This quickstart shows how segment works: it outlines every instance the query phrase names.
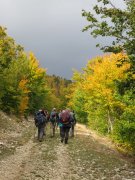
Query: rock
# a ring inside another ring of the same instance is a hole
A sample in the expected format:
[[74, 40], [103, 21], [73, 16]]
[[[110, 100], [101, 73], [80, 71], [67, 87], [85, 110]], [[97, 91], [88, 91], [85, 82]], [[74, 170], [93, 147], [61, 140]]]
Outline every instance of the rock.
[[4, 145], [4, 143], [2, 142], [0, 142], [0, 145]]
[[120, 170], [121, 169], [118, 168], [114, 169], [116, 172], [120, 172]]

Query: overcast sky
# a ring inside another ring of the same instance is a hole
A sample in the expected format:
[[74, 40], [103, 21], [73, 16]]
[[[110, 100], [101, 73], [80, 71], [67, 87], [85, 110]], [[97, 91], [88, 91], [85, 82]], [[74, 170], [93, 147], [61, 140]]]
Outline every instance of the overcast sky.
[[[99, 41], [104, 43], [110, 41], [107, 39], [93, 39], [89, 34], [89, 32], [82, 33], [83, 27], [89, 23], [81, 15], [82, 9], [91, 10], [96, 0], [0, 0], [0, 25], [7, 27], [7, 33], [14, 38], [17, 43], [23, 46], [26, 52], [32, 51], [35, 55], [39, 61], [41, 66], [48, 69], [47, 72], [49, 74], [53, 74], [70, 79], [72, 76], [72, 68], [79, 70], [84, 67], [89, 59], [98, 55], [101, 55], [102, 53], [99, 49], [95, 47]], [[114, 3], [121, 7], [123, 0], [112, 0]]]

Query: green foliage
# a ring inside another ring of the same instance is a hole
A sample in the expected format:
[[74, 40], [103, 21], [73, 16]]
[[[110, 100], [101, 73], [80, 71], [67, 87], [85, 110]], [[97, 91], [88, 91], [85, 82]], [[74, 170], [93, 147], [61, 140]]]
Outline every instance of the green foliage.
[[4, 70], [3, 69], [8, 67], [11, 64], [9, 63], [13, 61], [12, 60], [18, 59], [19, 56], [23, 49], [20, 45], [16, 45], [14, 40], [11, 37], [7, 36], [6, 32], [6, 28], [4, 28], [0, 26], [0, 70]]
[[66, 99], [65, 97], [67, 85], [71, 83], [71, 81], [55, 76], [46, 76], [46, 69], [41, 68], [36, 58], [32, 52], [28, 55], [24, 52], [22, 47], [19, 45], [17, 45], [13, 39], [6, 34], [6, 28], [0, 27], [0, 80], [1, 78], [0, 87], [0, 108], [4, 111], [8, 113], [12, 113], [20, 115], [24, 115], [26, 116], [31, 113], [32, 113], [41, 108], [44, 108], [50, 110], [54, 107], [60, 108], [66, 105]]
[[14, 112], [14, 109], [18, 109], [17, 108], [19, 104], [19, 98], [20, 93], [17, 88], [18, 78], [19, 80], [19, 73], [18, 75], [19, 70], [17, 70], [22, 68], [23, 71], [23, 67], [21, 67], [19, 63], [17, 66], [16, 62], [20, 61], [21, 56], [23, 56], [22, 54], [22, 50], [21, 46], [15, 44], [14, 40], [12, 38], [8, 37], [5, 31], [7, 29], [0, 27], [0, 72], [1, 80], [0, 91], [0, 105], [1, 109], [2, 109], [7, 112]]
[[92, 111], [90, 112], [89, 113], [88, 120], [89, 118], [89, 124], [88, 122], [89, 127], [90, 127], [100, 133], [105, 135], [109, 134], [108, 133], [107, 119], [106, 121], [107, 117], [105, 115], [105, 113], [101, 112], [101, 110], [99, 109], [97, 110], [95, 110], [97, 111], [93, 113]]
[[73, 100], [74, 104], [72, 108], [73, 108], [76, 113], [77, 117], [77, 121], [81, 123], [87, 124], [88, 123], [87, 112], [85, 111], [85, 107], [81, 105], [87, 103], [84, 101], [86, 101], [84, 97], [85, 97], [85, 96], [84, 92], [80, 89], [77, 89], [74, 94]]
[[37, 60], [32, 53], [28, 56], [27, 56], [23, 50], [20, 45], [16, 45], [14, 40], [6, 34], [6, 29], [1, 27], [0, 28], [0, 76], [1, 80], [0, 85], [0, 108], [4, 111], [8, 113], [20, 114], [22, 115], [28, 113], [26, 114], [32, 113], [39, 108], [44, 107], [46, 101], [45, 99], [47, 95], [48, 93], [49, 95], [49, 90], [46, 85], [45, 74], [46, 74], [45, 69], [40, 68]]
[[58, 76], [53, 75], [51, 76], [47, 75], [46, 77], [48, 86], [50, 89], [53, 95], [50, 96], [53, 98], [53, 103], [51, 109], [55, 106], [58, 109], [63, 109], [63, 107], [67, 107], [67, 101], [66, 94], [70, 93], [69, 92], [68, 90], [68, 86], [73, 82], [70, 80], [68, 80]]
[[120, 96], [118, 93], [116, 99], [118, 99], [123, 103], [124, 107], [124, 109], [122, 108], [120, 112], [116, 122], [115, 125], [113, 137], [116, 141], [124, 145], [125, 143], [127, 144], [129, 149], [131, 149], [135, 150], [135, 140], [134, 142], [135, 136], [135, 94], [134, 94], [130, 91], [126, 91], [126, 92], [124, 96]]
[[[101, 57], [94, 58], [93, 60], [89, 61], [85, 68], [84, 68], [82, 73], [75, 72], [73, 78], [75, 82], [74, 83], [73, 89], [72, 93], [70, 97], [70, 105], [74, 108], [79, 119], [83, 120], [80, 122], [86, 123], [92, 128], [101, 133], [107, 135], [107, 134], [111, 135], [116, 142], [122, 143], [131, 150], [131, 148], [133, 152], [135, 148], [134, 146], [135, 122], [135, 97], [134, 93], [130, 89], [126, 91], [121, 95], [119, 92], [120, 88], [118, 87], [117, 83], [125, 80], [128, 76], [126, 72], [130, 69], [130, 64], [128, 60], [128, 55], [122, 53], [115, 54], [105, 55]], [[86, 118], [82, 118], [83, 115]]]
[[135, 19], [135, 0], [125, 1], [122, 2], [126, 5], [126, 9], [121, 9], [114, 6], [111, 2], [112, 1], [104, 0], [96, 0], [99, 2], [93, 7], [93, 11], [94, 10], [96, 15], [94, 15], [90, 12], [83, 10], [82, 15], [82, 16], [86, 17], [87, 20], [90, 24], [83, 29], [83, 31], [91, 30], [91, 35], [96, 38], [100, 36], [105, 37], [112, 37], [115, 39], [112, 41], [112, 45], [103, 45], [97, 44], [97, 47], [99, 47], [105, 52], [112, 52], [117, 53], [122, 51], [126, 51], [126, 52], [129, 56], [131, 67], [129, 71], [128, 77], [122, 82], [120, 82], [120, 87], [121, 85], [124, 92], [128, 89], [126, 88], [132, 88], [134, 92], [135, 86], [133, 82], [132, 71], [134, 74], [135, 70]]
[[[130, 65], [130, 68], [124, 72], [126, 77], [122, 79], [115, 79], [115, 87], [114, 99], [117, 102], [113, 104], [113, 112], [112, 109], [112, 105], [109, 109], [110, 121], [113, 114], [114, 120], [115, 118], [115, 123], [113, 123], [114, 128], [113, 135], [114, 139], [119, 141], [119, 143], [123, 143], [127, 147], [135, 149], [134, 141], [135, 127], [135, 116], [134, 112], [135, 104], [134, 100], [135, 98], [135, 82], [134, 84], [135, 75], [134, 77], [135, 71], [135, 0], [127, 0], [122, 2], [126, 5], [124, 9], [118, 8], [109, 0], [98, 0], [93, 9], [95, 13], [88, 12], [83, 9], [82, 16], [86, 17], [86, 18], [89, 23], [89, 25], [84, 28], [83, 31], [87, 31], [90, 30], [93, 37], [96, 38], [100, 36], [105, 37], [113, 37], [112, 45], [105, 45], [97, 44], [97, 48], [98, 47], [105, 52], [111, 52], [118, 53], [122, 51], [127, 53]], [[116, 65], [120, 68], [119, 64]], [[122, 63], [126, 62], [124, 60]]]
[[134, 50], [135, 44], [135, 38], [134, 40], [135, 34], [135, 0], [125, 1], [122, 2], [126, 4], [126, 9], [121, 9], [114, 6], [111, 2], [112, 1], [104, 0], [98, 0], [98, 2], [102, 2], [102, 4], [98, 3], [93, 7], [93, 11], [94, 10], [98, 17], [97, 17], [90, 12], [83, 10], [82, 15], [82, 16], [86, 17], [87, 20], [90, 24], [83, 29], [83, 31], [87, 31], [87, 30], [91, 29], [91, 33], [95, 38], [99, 36], [102, 36], [115, 37], [115, 39], [112, 43], [112, 46], [105, 46], [100, 49], [104, 50], [106, 52], [119, 52], [124, 49], [125, 49], [127, 53], [131, 55], [135, 55], [135, 48]]

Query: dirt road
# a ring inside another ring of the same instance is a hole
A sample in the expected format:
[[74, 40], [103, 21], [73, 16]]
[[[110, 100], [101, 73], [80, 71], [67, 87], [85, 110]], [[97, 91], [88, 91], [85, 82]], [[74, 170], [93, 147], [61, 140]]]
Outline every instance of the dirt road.
[[129, 159], [124, 159], [118, 152], [114, 150], [112, 144], [104, 139], [97, 136], [88, 130], [85, 126], [81, 125], [77, 125], [75, 134], [75, 138], [69, 138], [69, 144], [66, 145], [61, 143], [60, 140], [58, 130], [55, 138], [51, 138], [49, 132], [46, 136], [43, 142], [39, 142], [35, 139], [33, 135], [33, 131], [31, 131], [31, 138], [27, 142], [15, 147], [15, 151], [7, 156], [0, 159], [0, 180], [99, 180], [135, 180], [135, 168], [134, 164], [129, 161]]

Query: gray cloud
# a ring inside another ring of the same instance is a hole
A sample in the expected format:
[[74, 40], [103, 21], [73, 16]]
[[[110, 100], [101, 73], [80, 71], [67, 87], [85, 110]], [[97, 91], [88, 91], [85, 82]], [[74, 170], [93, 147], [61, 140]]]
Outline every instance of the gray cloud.
[[[92, 9], [92, 6], [96, 0], [32, 0], [0, 0], [0, 25], [7, 27], [8, 30], [8, 34], [12, 36], [16, 41], [24, 47], [26, 51], [33, 51], [40, 62], [41, 66], [47, 68], [49, 74], [54, 74], [68, 78], [71, 78], [72, 74], [72, 67], [79, 70], [86, 65], [87, 61], [91, 58], [98, 55], [103, 53], [98, 49], [95, 46], [98, 41], [109, 42], [109, 40], [100, 39], [98, 40], [93, 39], [88, 33], [82, 33], [81, 31], [84, 26], [88, 24], [85, 19], [81, 15], [82, 9], [88, 10]], [[124, 0], [111, 0], [116, 4], [121, 7], [121, 2]]]

